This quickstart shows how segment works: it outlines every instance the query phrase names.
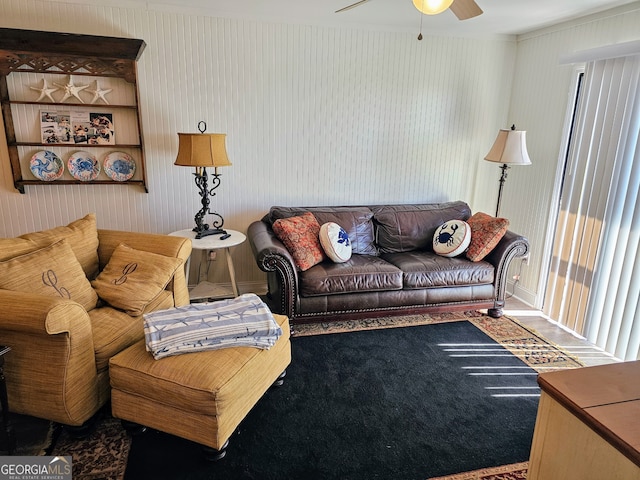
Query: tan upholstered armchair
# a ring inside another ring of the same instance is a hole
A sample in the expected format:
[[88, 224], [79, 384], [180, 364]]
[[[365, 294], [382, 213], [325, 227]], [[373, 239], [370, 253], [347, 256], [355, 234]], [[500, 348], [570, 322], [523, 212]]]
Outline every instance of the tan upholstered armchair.
[[[0, 239], [0, 344], [11, 346], [11, 350], [5, 357], [5, 374], [11, 411], [47, 419], [70, 426], [82, 426], [108, 401], [110, 393], [108, 364], [111, 357], [144, 337], [142, 313], [184, 305], [190, 301], [183, 266], [191, 251], [191, 240], [179, 237], [96, 229], [95, 215], [91, 214], [66, 226], [10, 239]], [[123, 286], [124, 294], [109, 292], [104, 286]], [[159, 273], [157, 265], [164, 265], [164, 271]]]

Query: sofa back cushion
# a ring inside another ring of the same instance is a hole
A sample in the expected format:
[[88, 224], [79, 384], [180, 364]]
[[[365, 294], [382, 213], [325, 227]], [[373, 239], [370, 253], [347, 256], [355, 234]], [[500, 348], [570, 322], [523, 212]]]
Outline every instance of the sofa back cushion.
[[341, 226], [346, 232], [351, 242], [352, 248], [352, 253], [364, 255], [377, 255], [378, 252], [375, 243], [373, 219], [373, 213], [369, 207], [355, 206], [315, 207], [289, 207], [275, 206], [270, 209], [268, 217], [272, 225], [276, 220], [301, 215], [307, 212], [313, 213], [320, 225], [328, 222], [332, 222]]
[[437, 228], [447, 221], [452, 220], [467, 220], [472, 213], [466, 202], [456, 201], [437, 204], [380, 205], [371, 207], [376, 228], [377, 245], [380, 253], [397, 253], [418, 250], [433, 251], [433, 237]]

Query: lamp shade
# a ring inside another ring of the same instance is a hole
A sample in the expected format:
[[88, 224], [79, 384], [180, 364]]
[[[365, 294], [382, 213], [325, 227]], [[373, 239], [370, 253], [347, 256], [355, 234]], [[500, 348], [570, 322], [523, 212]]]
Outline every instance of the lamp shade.
[[439, 14], [443, 12], [450, 7], [454, 0], [413, 0], [413, 4], [418, 10], [424, 14], [430, 15], [434, 15]]
[[232, 165], [228, 158], [225, 145], [226, 134], [188, 133], [178, 133], [179, 139], [179, 147], [177, 157], [174, 165], [194, 167], [220, 167]]
[[526, 146], [526, 131], [511, 130], [501, 129], [498, 134], [496, 139], [489, 153], [485, 156], [485, 160], [505, 164], [531, 165], [531, 161], [528, 154]]

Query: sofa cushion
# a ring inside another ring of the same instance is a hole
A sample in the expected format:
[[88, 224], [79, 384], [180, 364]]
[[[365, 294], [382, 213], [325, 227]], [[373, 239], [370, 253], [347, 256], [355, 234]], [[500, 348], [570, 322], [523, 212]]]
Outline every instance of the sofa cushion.
[[95, 278], [99, 271], [98, 252], [98, 240], [96, 215], [92, 213], [82, 218], [72, 222], [66, 226], [62, 226], [37, 232], [30, 233], [20, 236], [20, 238], [32, 241], [36, 247], [44, 247], [52, 244], [62, 239], [66, 239], [85, 273], [87, 278], [91, 280]]
[[273, 223], [273, 230], [276, 235], [283, 243], [291, 255], [298, 269], [304, 271], [319, 263], [324, 260], [325, 256], [319, 238], [320, 225], [314, 215], [310, 211], [301, 215], [277, 220]]
[[[144, 338], [143, 316], [133, 317], [125, 312], [108, 306], [93, 309], [89, 314], [92, 327], [92, 332], [97, 369], [99, 373], [108, 368], [109, 359], [126, 348]], [[151, 302], [145, 312], [168, 309], [174, 307], [173, 298], [170, 292], [165, 290]]]
[[98, 277], [92, 283], [99, 297], [113, 307], [123, 310], [132, 316], [138, 316], [142, 314], [150, 303], [162, 292], [173, 277], [174, 273], [183, 263], [181, 259], [166, 256], [134, 249], [121, 243], [114, 251], [108, 263]]
[[408, 289], [413, 289], [491, 284], [494, 279], [495, 268], [490, 263], [486, 262], [471, 263], [464, 257], [450, 258], [444, 257], [431, 252], [415, 251], [409, 252], [382, 255], [383, 259], [399, 268], [403, 273], [403, 288]]
[[300, 296], [314, 296], [358, 292], [369, 292], [402, 289], [402, 272], [396, 267], [376, 256], [360, 255], [352, 255], [351, 259], [343, 263], [334, 263], [324, 262], [315, 266], [299, 275]]
[[320, 224], [331, 222], [338, 223], [347, 233], [351, 242], [353, 253], [363, 255], [377, 255], [378, 251], [375, 242], [373, 218], [373, 214], [370, 208], [365, 206], [308, 207], [283, 207], [275, 206], [270, 209], [269, 218], [272, 223], [278, 219], [301, 215], [306, 212], [312, 212]]
[[465, 252], [471, 241], [471, 230], [469, 224], [461, 220], [449, 220], [440, 226], [436, 231], [433, 238], [433, 250], [436, 254], [448, 257], [455, 257]]
[[471, 214], [468, 204], [459, 201], [439, 204], [386, 205], [370, 207], [374, 214], [374, 221], [376, 225], [377, 243], [380, 253], [394, 253], [421, 250], [432, 251], [433, 237], [437, 228], [447, 221], [455, 219], [460, 220], [466, 220]]
[[63, 239], [47, 247], [0, 262], [0, 288], [10, 290], [64, 298], [73, 300], [80, 304], [88, 311], [95, 308], [98, 298], [86, 277], [82, 268], [67, 241]]
[[319, 237], [321, 245], [326, 255], [335, 263], [342, 263], [350, 259], [352, 255], [352, 248], [350, 240], [347, 233], [341, 226], [333, 222], [328, 222], [321, 225]]
[[504, 218], [498, 218], [479, 212], [467, 220], [471, 228], [471, 242], [466, 253], [467, 258], [474, 262], [480, 261], [493, 250], [505, 234], [509, 225], [509, 221]]

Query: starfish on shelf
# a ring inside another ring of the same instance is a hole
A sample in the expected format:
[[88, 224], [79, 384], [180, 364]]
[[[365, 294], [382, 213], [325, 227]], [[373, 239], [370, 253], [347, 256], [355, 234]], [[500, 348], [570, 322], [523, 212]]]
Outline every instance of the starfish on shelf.
[[42, 100], [46, 97], [52, 102], [56, 102], [55, 101], [51, 94], [59, 89], [58, 88], [50, 87], [47, 83], [47, 81], [44, 77], [42, 80], [42, 87], [34, 87], [30, 86], [29, 88], [36, 91], [40, 92], [40, 96], [36, 99], [36, 103]]
[[109, 103], [105, 97], [105, 95], [113, 91], [111, 90], [113, 89], [104, 89], [104, 90], [99, 87], [98, 82], [99, 81], [95, 80], [95, 86], [93, 90], [87, 90], [87, 92], [92, 93], [94, 96], [92, 100], [91, 101], [92, 104], [97, 102], [100, 98], [105, 104]]
[[69, 75], [68, 80], [66, 84], [59, 84], [55, 82], [53, 83], [64, 90], [64, 96], [60, 100], [60, 102], [63, 102], [69, 98], [74, 97], [80, 101], [80, 103], [86, 103], [79, 97], [79, 92], [87, 88], [90, 85], [80, 86], [74, 85], [73, 80], [71, 75]]

